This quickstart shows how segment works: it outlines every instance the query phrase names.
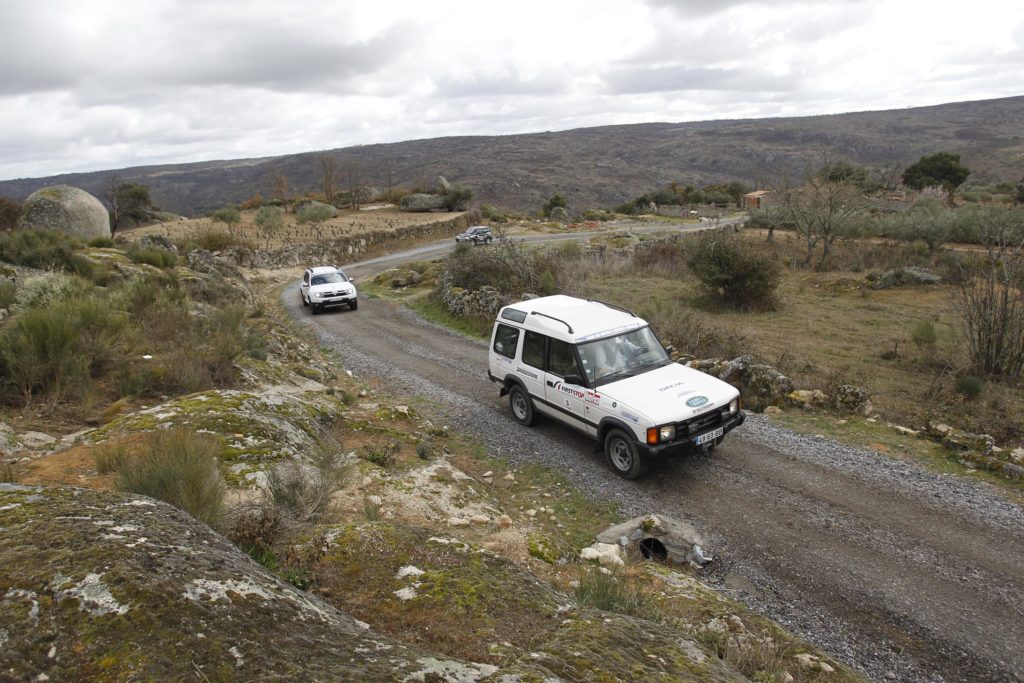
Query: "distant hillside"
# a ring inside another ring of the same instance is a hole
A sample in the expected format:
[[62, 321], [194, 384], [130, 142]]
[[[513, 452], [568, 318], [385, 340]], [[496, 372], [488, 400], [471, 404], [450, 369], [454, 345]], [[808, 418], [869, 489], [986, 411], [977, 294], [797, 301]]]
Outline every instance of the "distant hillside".
[[[339, 160], [338, 177], [346, 160], [355, 159], [364, 167], [363, 183], [386, 189], [389, 169], [393, 186], [433, 185], [437, 174], [474, 189], [475, 200], [523, 210], [535, 210], [556, 191], [565, 195], [573, 208], [609, 207], [671, 181], [696, 185], [736, 179], [757, 186], [783, 173], [796, 173], [824, 150], [859, 165], [907, 164], [938, 150], [959, 153], [974, 173], [971, 178], [989, 181], [1019, 180], [1024, 172], [1024, 98], [1018, 97], [897, 110], [810, 117], [609, 126], [523, 135], [453, 137], [343, 148], [329, 151]], [[149, 184], [155, 202], [166, 210], [194, 217], [259, 192], [268, 197], [272, 171], [285, 174], [294, 193], [317, 188], [320, 152], [259, 159], [153, 166], [0, 182], [0, 196], [22, 199], [39, 187], [56, 183], [70, 184], [100, 195], [113, 172], [122, 180]]]

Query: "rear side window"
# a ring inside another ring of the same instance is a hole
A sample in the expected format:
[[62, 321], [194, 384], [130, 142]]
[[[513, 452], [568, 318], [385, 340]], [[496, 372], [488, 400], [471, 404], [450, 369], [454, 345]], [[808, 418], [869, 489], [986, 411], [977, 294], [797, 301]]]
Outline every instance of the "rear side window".
[[499, 324], [495, 336], [493, 350], [497, 353], [508, 358], [515, 358], [520, 331], [519, 329], [503, 324]]
[[534, 332], [526, 331], [524, 341], [522, 356], [523, 363], [539, 369], [544, 369], [544, 357], [546, 336]]

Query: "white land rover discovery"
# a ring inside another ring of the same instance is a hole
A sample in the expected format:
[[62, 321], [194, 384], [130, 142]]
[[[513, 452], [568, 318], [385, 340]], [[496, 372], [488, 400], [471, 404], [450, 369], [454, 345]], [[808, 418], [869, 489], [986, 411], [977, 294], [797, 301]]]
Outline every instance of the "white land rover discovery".
[[512, 414], [523, 426], [532, 424], [536, 411], [564, 422], [602, 443], [610, 467], [625, 479], [636, 479], [645, 472], [648, 459], [698, 448], [710, 449], [721, 442], [725, 434], [745, 421], [737, 389], [723, 381], [672, 361], [646, 321], [627, 311], [599, 302], [558, 295], [512, 304], [501, 309], [494, 324], [489, 355], [489, 378], [502, 384], [501, 395], [509, 395]]

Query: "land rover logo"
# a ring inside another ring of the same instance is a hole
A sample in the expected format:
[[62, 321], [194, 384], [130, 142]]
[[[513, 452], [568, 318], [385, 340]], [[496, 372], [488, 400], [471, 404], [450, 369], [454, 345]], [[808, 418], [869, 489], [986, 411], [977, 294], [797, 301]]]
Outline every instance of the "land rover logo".
[[702, 406], [708, 403], [707, 397], [703, 396], [696, 396], [691, 398], [687, 399], [686, 404], [689, 407], [693, 408]]

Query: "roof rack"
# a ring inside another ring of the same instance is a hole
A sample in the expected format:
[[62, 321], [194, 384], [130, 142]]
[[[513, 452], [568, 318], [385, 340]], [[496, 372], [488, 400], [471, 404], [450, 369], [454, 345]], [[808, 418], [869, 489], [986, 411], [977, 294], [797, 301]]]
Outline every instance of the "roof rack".
[[620, 311], [628, 314], [635, 318], [640, 317], [631, 311], [625, 308], [602, 301], [594, 299], [587, 299], [587, 302], [598, 303], [612, 309]]
[[574, 334], [574, 330], [569, 323], [563, 320], [553, 316], [543, 313], [535, 311], [531, 311], [531, 315], [536, 315], [548, 318], [554, 320], [563, 324], [567, 327], [569, 334]]

